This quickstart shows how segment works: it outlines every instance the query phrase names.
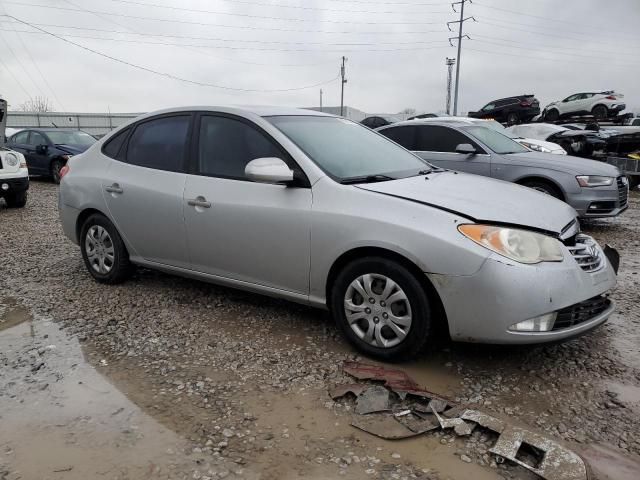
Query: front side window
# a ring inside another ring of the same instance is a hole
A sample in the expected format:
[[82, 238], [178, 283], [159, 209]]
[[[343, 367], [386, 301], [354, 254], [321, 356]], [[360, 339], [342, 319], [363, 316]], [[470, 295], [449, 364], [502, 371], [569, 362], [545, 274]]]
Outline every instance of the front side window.
[[398, 126], [385, 129], [380, 131], [381, 134], [392, 140], [408, 150], [416, 150], [415, 145], [415, 138], [416, 126]]
[[38, 132], [32, 131], [30, 134], [29, 140], [28, 144], [34, 146], [43, 145], [47, 145], [48, 143], [46, 139], [42, 134]]
[[383, 176], [394, 178], [400, 178], [416, 174], [420, 171], [429, 170], [430, 165], [415, 155], [400, 147], [383, 136], [363, 126], [343, 118], [316, 116], [274, 116], [265, 118], [282, 132], [325, 172], [339, 181], [345, 181], [366, 177]]
[[462, 127], [464, 131], [468, 133], [484, 144], [496, 153], [500, 154], [521, 153], [529, 152], [529, 150], [517, 142], [506, 136], [492, 129], [480, 126], [470, 126], [466, 127]]
[[126, 160], [131, 164], [149, 168], [177, 172], [184, 171], [185, 156], [190, 118], [188, 114], [179, 116], [163, 117], [141, 123], [136, 128], [128, 144]]
[[494, 109], [496, 105], [495, 103], [491, 103], [482, 108], [482, 111], [489, 111]]
[[455, 153], [457, 146], [461, 144], [472, 144], [474, 147], [479, 148], [475, 143], [462, 133], [449, 127], [430, 125], [418, 126], [418, 131], [416, 145], [416, 151], [442, 152]]
[[198, 156], [199, 173], [205, 175], [236, 179], [246, 179], [245, 168], [250, 161], [260, 158], [273, 157], [284, 159], [282, 152], [274, 142], [255, 128], [241, 121], [227, 117], [209, 116], [202, 116], [200, 121]]

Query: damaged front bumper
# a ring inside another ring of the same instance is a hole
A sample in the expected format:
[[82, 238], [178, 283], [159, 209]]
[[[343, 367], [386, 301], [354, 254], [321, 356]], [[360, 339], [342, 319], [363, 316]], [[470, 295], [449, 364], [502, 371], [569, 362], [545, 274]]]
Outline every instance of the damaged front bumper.
[[[616, 274], [604, 251], [593, 241], [594, 251], [600, 263], [593, 271], [587, 271], [579, 266], [577, 260], [567, 248], [562, 262], [527, 265], [514, 262], [493, 253], [475, 275], [463, 276], [427, 274], [442, 300], [448, 321], [450, 337], [456, 341], [477, 342], [501, 344], [526, 344], [558, 341], [582, 334], [604, 323], [615, 310], [615, 304], [604, 295], [616, 285]], [[513, 326], [517, 323], [539, 318], [552, 313], [555, 318], [549, 331], [514, 331]]]

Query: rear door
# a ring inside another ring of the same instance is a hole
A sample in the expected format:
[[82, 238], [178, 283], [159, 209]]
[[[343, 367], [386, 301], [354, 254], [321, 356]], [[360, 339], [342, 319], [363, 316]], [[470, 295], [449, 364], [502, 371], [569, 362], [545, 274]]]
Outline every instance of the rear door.
[[273, 157], [282, 158], [300, 177], [305, 175], [280, 145], [251, 121], [231, 115], [208, 113], [199, 116], [193, 149], [194, 173], [187, 176], [184, 198], [184, 210], [189, 250], [194, 270], [201, 272], [250, 284], [307, 295], [309, 287], [309, 272], [312, 193], [310, 186], [291, 186], [257, 183], [248, 180], [244, 174], [247, 163], [258, 158]]
[[188, 268], [190, 264], [187, 251], [182, 202], [186, 177], [185, 169], [188, 162], [190, 130], [193, 116], [189, 113], [173, 113], [145, 119], [103, 145], [102, 154], [111, 159], [102, 183], [103, 193], [111, 217], [118, 230], [132, 249], [131, 255], [151, 262], [184, 268]]
[[[432, 125], [417, 125], [415, 152], [422, 158], [440, 167], [479, 175], [490, 176], [490, 157], [475, 141], [465, 134], [451, 127]], [[474, 155], [456, 153], [456, 147], [461, 144], [471, 144], [479, 152]]]

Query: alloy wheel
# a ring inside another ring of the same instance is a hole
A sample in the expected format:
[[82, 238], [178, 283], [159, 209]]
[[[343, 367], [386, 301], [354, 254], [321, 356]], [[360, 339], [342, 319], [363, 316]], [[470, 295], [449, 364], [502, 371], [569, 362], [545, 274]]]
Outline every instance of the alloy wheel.
[[88, 229], [85, 239], [85, 250], [89, 264], [97, 272], [104, 275], [108, 274], [114, 266], [115, 256], [115, 250], [111, 237], [105, 228], [99, 225], [93, 225]]
[[370, 273], [360, 276], [351, 282], [345, 294], [344, 301], [345, 316], [350, 327], [359, 338], [370, 345], [381, 348], [391, 348], [401, 343], [406, 337], [411, 327], [412, 321], [412, 315], [410, 303], [406, 294], [398, 284], [391, 279], [383, 275]]

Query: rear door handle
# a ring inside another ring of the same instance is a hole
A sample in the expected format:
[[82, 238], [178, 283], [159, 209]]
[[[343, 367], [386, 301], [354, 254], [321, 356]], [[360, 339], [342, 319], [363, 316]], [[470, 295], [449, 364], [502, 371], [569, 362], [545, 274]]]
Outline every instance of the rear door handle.
[[115, 183], [110, 186], [105, 187], [105, 190], [110, 193], [114, 193], [121, 194], [123, 193], [123, 189], [116, 183]]
[[188, 205], [196, 207], [206, 208], [210, 208], [211, 206], [211, 202], [207, 201], [206, 198], [202, 197], [203, 196], [199, 196], [194, 199], [188, 199], [187, 201]]

